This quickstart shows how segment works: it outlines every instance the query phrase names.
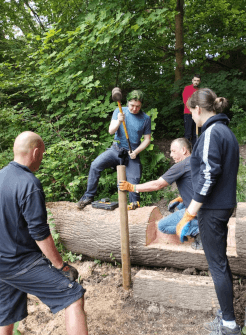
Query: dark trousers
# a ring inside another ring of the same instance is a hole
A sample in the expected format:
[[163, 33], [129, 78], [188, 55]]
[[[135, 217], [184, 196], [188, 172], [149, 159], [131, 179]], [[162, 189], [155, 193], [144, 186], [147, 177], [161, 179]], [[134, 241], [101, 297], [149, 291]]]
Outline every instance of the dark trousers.
[[190, 141], [192, 145], [193, 148], [196, 141], [196, 125], [192, 118], [192, 115], [190, 114], [184, 114], [184, 123], [185, 133], [184, 137]]
[[229, 321], [235, 320], [233, 305], [233, 284], [231, 272], [226, 254], [228, 229], [227, 224], [234, 209], [212, 210], [214, 209], [200, 209], [198, 213], [198, 223], [203, 247], [215, 287], [216, 292], [224, 320]]
[[[97, 188], [101, 172], [106, 168], [115, 167], [118, 165], [122, 164], [122, 160], [119, 156], [119, 152], [114, 145], [108, 149], [100, 155], [92, 162], [89, 173], [87, 185], [87, 189], [85, 193], [81, 199], [85, 197], [93, 198], [97, 191]], [[125, 163], [126, 167], [126, 177], [127, 181], [133, 184], [139, 184], [141, 176], [142, 168], [140, 160], [139, 155], [134, 159], [129, 158], [127, 163]], [[129, 198], [130, 202], [140, 201], [140, 197], [139, 193], [129, 192]]]

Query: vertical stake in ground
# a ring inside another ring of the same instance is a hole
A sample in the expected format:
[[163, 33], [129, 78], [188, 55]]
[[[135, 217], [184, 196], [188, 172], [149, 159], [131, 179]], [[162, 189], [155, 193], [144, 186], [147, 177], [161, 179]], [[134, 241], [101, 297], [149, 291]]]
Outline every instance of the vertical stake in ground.
[[[131, 270], [130, 259], [129, 236], [128, 219], [127, 202], [127, 192], [122, 191], [118, 190], [119, 207], [120, 213], [120, 218], [121, 240], [121, 251], [122, 269], [123, 283], [123, 287], [125, 290], [129, 290], [131, 285]], [[118, 182], [126, 180], [126, 169], [124, 165], [120, 165], [118, 166], [117, 167], [117, 176]]]

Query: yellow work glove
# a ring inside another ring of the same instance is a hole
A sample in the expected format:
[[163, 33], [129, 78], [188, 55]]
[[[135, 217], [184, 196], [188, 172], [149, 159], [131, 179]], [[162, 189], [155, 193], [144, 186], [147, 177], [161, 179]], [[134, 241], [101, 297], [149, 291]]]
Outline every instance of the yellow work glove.
[[168, 210], [173, 213], [175, 208], [180, 204], [178, 203], [182, 203], [183, 201], [183, 200], [180, 196], [176, 198], [171, 201], [168, 206]]
[[134, 192], [137, 191], [133, 189], [137, 186], [135, 185], [134, 185], [126, 181], [119, 181], [118, 186], [118, 187], [121, 191], [125, 191]]
[[176, 227], [176, 233], [179, 237], [181, 242], [184, 242], [184, 238], [188, 231], [190, 227], [190, 221], [194, 219], [196, 216], [197, 215], [192, 215], [186, 210], [184, 215], [182, 219], [179, 222]]

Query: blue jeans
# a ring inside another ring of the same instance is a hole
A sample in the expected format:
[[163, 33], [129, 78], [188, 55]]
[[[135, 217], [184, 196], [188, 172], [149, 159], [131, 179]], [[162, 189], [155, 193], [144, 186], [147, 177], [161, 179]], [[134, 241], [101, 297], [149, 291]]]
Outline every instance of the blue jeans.
[[[87, 189], [85, 193], [81, 199], [86, 198], [84, 197], [94, 198], [97, 191], [97, 188], [101, 172], [106, 168], [115, 167], [122, 164], [122, 160], [119, 156], [119, 152], [115, 146], [113, 145], [100, 155], [92, 162], [89, 173], [87, 185]], [[142, 169], [140, 159], [138, 155], [135, 160], [129, 158], [126, 164], [126, 180], [132, 184], [139, 184], [141, 177]], [[129, 198], [130, 202], [139, 201], [140, 197], [139, 193], [129, 192]]]
[[214, 283], [216, 292], [224, 320], [229, 321], [235, 320], [233, 305], [233, 285], [232, 276], [226, 253], [227, 243], [227, 237], [228, 229], [227, 224], [232, 213], [233, 209], [212, 210], [214, 209], [200, 209], [198, 213], [198, 221], [202, 243], [205, 254]]
[[[182, 218], [185, 212], [185, 209], [183, 204], [182, 203], [182, 207], [181, 204], [177, 206], [177, 208], [184, 207], [167, 216], [161, 219], [158, 224], [158, 228], [162, 233], [171, 234], [176, 234], [176, 227], [179, 222]], [[194, 237], [195, 236], [199, 233], [198, 222], [197, 218], [196, 218], [192, 220], [191, 219], [191, 224], [189, 229], [185, 236], [190, 236]]]

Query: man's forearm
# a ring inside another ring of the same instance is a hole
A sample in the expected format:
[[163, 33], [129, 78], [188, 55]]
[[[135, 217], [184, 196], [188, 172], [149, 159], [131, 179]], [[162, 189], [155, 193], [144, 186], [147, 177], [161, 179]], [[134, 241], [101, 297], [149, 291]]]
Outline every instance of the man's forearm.
[[52, 235], [50, 235], [44, 240], [40, 241], [36, 241], [37, 244], [43, 253], [52, 263], [56, 268], [60, 269], [63, 265], [63, 261], [61, 256], [56, 248]]
[[141, 143], [134, 151], [136, 154], [137, 155], [147, 147], [148, 147], [151, 141], [151, 137], [147, 138], [145, 138]]
[[109, 133], [112, 135], [117, 131], [121, 124], [122, 123], [118, 120], [112, 120], [109, 127]]
[[136, 191], [141, 192], [148, 192], [157, 191], [169, 185], [164, 179], [160, 178], [157, 180], [155, 180], [141, 184], [136, 185]]

